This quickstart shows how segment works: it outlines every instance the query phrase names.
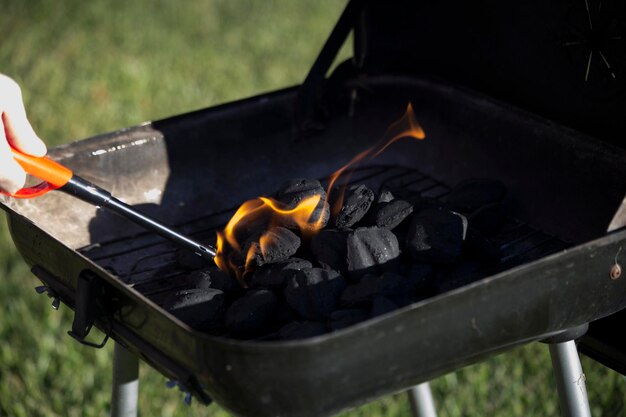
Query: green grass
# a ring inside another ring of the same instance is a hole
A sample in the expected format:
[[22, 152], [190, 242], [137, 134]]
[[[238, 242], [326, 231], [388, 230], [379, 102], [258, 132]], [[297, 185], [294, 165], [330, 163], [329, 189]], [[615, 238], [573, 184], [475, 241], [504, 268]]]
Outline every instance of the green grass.
[[[4, 0], [0, 11], [0, 70], [20, 82], [31, 121], [38, 132], [51, 146], [129, 126], [300, 83], [345, 4], [345, 0], [218, 1], [196, 0], [192, 2], [99, 0], [87, 1]], [[112, 344], [100, 351], [81, 346], [66, 335], [73, 314], [64, 306], [57, 313], [49, 307], [49, 301], [32, 290], [38, 284], [14, 249], [4, 222], [0, 222], [0, 306], [0, 416], [101, 416], [109, 414]], [[560, 414], [547, 346], [531, 344], [436, 379], [432, 384], [440, 416], [556, 416]], [[183, 405], [181, 393], [165, 388], [165, 378], [144, 364], [141, 368], [139, 408], [142, 416], [227, 416], [219, 406]], [[626, 414], [626, 384], [622, 377], [583, 357], [593, 416], [616, 416]], [[409, 405], [404, 395], [391, 396], [341, 415], [346, 416], [409, 416]]]

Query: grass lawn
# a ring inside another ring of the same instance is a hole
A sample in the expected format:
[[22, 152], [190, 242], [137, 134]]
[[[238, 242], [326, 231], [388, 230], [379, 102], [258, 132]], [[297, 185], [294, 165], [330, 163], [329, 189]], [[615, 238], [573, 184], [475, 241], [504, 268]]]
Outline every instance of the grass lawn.
[[[259, 1], [197, 0], [188, 2], [103, 0], [3, 0], [0, 11], [0, 71], [11, 76], [21, 84], [29, 116], [36, 130], [51, 146], [209, 106], [300, 83], [347, 1], [343, 0], [269, 0]], [[53, 312], [49, 301], [32, 290], [39, 282], [33, 277], [13, 247], [4, 221], [0, 221], [0, 306], [0, 416], [22, 417], [51, 416], [108, 416], [110, 397], [112, 342], [101, 351], [82, 346], [67, 336], [73, 314], [65, 307]], [[432, 384], [440, 416], [559, 416], [559, 409], [547, 346], [533, 343], [436, 379]], [[217, 404], [207, 408], [196, 403], [187, 408], [179, 392], [165, 388], [165, 378], [145, 364], [141, 366], [139, 407], [141, 416], [227, 416]], [[621, 376], [583, 357], [593, 416], [626, 415], [626, 383]], [[409, 416], [409, 405], [404, 395], [391, 396], [341, 415], [350, 416]]]

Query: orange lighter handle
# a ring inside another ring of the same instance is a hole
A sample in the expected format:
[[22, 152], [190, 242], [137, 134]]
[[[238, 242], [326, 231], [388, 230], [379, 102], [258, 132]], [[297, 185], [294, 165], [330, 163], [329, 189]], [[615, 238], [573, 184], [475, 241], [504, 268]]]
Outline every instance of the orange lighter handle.
[[47, 157], [37, 157], [28, 155], [12, 148], [13, 157], [27, 173], [44, 181], [36, 186], [24, 188], [13, 194], [3, 193], [17, 198], [30, 198], [42, 195], [52, 190], [57, 189], [63, 186], [72, 178], [73, 174], [71, 170]]

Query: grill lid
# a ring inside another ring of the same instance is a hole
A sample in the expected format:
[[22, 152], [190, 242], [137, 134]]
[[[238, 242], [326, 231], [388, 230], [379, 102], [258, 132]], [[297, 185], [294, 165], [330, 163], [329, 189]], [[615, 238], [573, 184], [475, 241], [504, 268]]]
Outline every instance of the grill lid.
[[397, 0], [392, 2], [368, 1], [355, 30], [355, 61], [361, 74], [400, 73], [434, 76], [466, 86], [622, 147], [626, 146], [626, 65], [626, 3], [619, 1], [579, 0], [508, 2], [489, 0], [474, 2], [455, 0], [440, 2], [418, 2], [407, 0]]

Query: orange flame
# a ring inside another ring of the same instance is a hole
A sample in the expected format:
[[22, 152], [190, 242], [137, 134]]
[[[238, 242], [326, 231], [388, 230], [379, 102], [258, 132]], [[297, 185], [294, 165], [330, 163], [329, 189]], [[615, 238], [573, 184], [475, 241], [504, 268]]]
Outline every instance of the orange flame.
[[[331, 175], [326, 196], [326, 203], [328, 203], [332, 189], [338, 179], [347, 169], [352, 167], [365, 159], [371, 160], [378, 156], [392, 144], [403, 138], [413, 138], [422, 141], [425, 137], [425, 132], [416, 120], [412, 105], [409, 101], [405, 114], [401, 118], [389, 126], [382, 140], [372, 147], [359, 153], [341, 168]], [[345, 185], [340, 191], [332, 211], [335, 216], [340, 209], [343, 203], [345, 189]], [[390, 139], [386, 139], [391, 135], [393, 135]], [[349, 181], [349, 175], [345, 182]]]
[[236, 234], [248, 223], [256, 221], [262, 218], [269, 219], [269, 227], [276, 226], [297, 226], [303, 234], [314, 232], [322, 228], [323, 216], [312, 220], [312, 216], [321, 200], [321, 195], [313, 195], [304, 199], [293, 208], [285, 208], [284, 204], [267, 197], [261, 197], [247, 201], [241, 206], [229, 221], [223, 231], [217, 233], [217, 252], [215, 261], [220, 269], [233, 272], [240, 280], [246, 272], [251, 270], [251, 264], [260, 249], [262, 256], [266, 255], [267, 248], [272, 242], [271, 237], [268, 233], [264, 233], [259, 237], [258, 245], [251, 244], [246, 254], [244, 265], [238, 265], [237, 256], [243, 250]]
[[[321, 195], [314, 195], [304, 199], [295, 208], [286, 208], [284, 204], [270, 198], [262, 197], [247, 201], [241, 206], [229, 221], [223, 231], [217, 233], [217, 254], [214, 260], [220, 269], [233, 272], [244, 286], [243, 276], [251, 270], [251, 264], [257, 255], [265, 256], [268, 247], [273, 243], [271, 235], [265, 232], [258, 237], [258, 241], [251, 243], [245, 256], [245, 263], [241, 265], [242, 248], [237, 235], [248, 224], [264, 219], [269, 219], [268, 227], [284, 225], [297, 226], [303, 235], [309, 236], [321, 229], [324, 223], [324, 215], [320, 215], [316, 220], [312, 218], [314, 212], [318, 207], [321, 200]], [[350, 168], [366, 159], [370, 160], [378, 156], [396, 141], [407, 137], [421, 140], [425, 138], [425, 133], [415, 118], [411, 103], [409, 103], [405, 114], [398, 120], [389, 126], [382, 140], [374, 146], [358, 154], [334, 173], [330, 178], [323, 207], [324, 211], [329, 203], [330, 194], [338, 179]], [[334, 209], [342, 207], [345, 185], [341, 190]]]

